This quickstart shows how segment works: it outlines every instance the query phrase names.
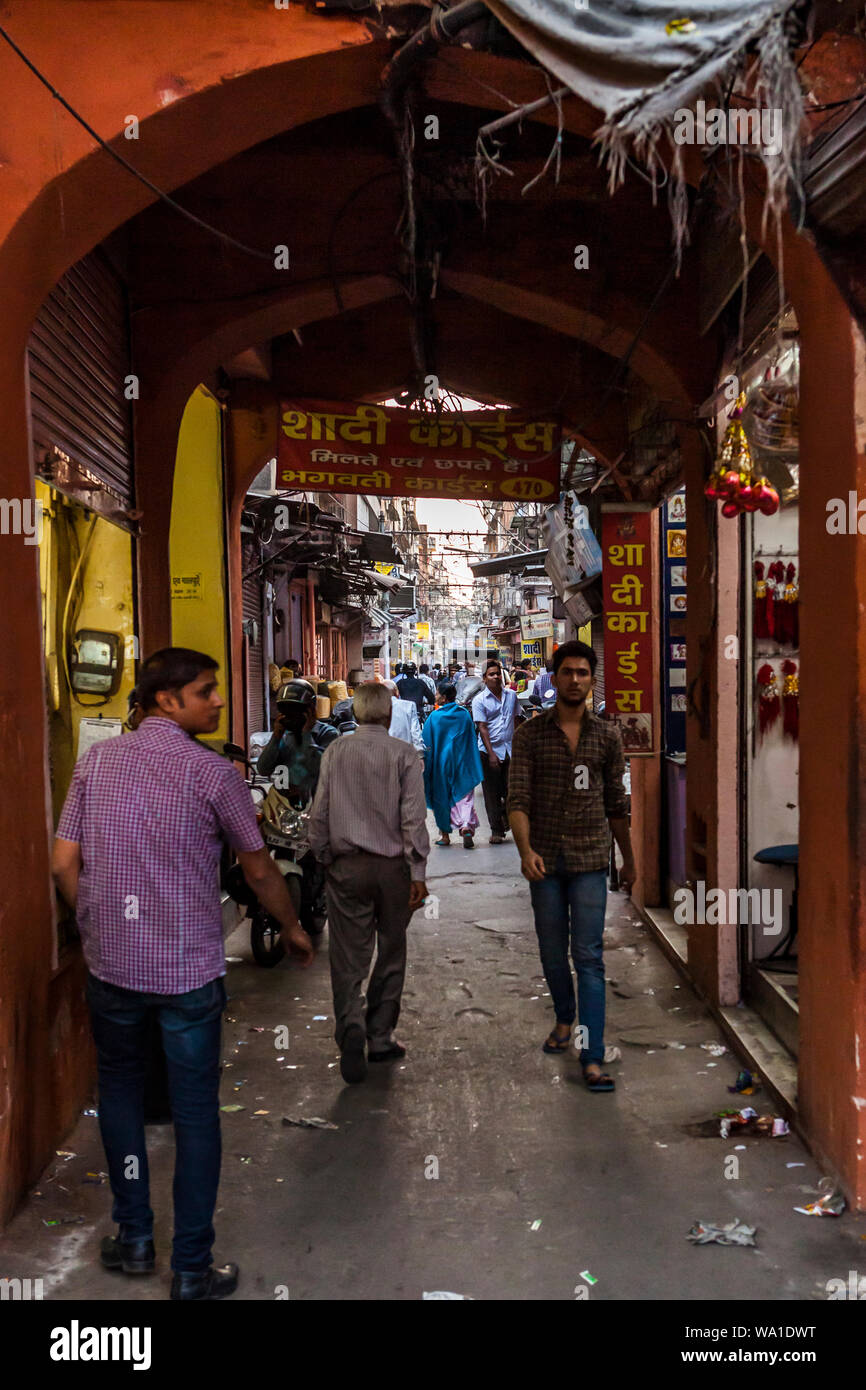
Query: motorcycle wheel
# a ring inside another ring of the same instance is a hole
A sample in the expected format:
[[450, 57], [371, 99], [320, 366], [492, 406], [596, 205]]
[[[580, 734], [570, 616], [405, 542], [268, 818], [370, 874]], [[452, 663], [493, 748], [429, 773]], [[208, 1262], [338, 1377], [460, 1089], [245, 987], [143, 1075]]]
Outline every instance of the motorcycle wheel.
[[[280, 925], [260, 904], [250, 913], [250, 942], [254, 958], [257, 964], [264, 968], [272, 968], [279, 964], [286, 954], [285, 949], [280, 939]], [[296, 912], [300, 909], [300, 886], [296, 876], [289, 875], [286, 881]]]
[[305, 931], [314, 938], [320, 935], [324, 929], [327, 922], [327, 911], [323, 901], [318, 901], [302, 913], [300, 920]]

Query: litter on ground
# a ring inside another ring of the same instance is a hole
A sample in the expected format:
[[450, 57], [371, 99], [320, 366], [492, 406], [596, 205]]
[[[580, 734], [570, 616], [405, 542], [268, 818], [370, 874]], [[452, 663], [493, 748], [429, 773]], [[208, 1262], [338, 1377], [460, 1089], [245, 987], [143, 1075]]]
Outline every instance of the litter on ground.
[[338, 1130], [339, 1126], [320, 1117], [304, 1117], [284, 1116], [281, 1123], [285, 1126], [290, 1126], [321, 1129], [328, 1130]]
[[755, 1246], [756, 1227], [735, 1221], [725, 1224], [718, 1224], [696, 1221], [686, 1238], [694, 1244], [716, 1243], [722, 1245]]
[[839, 1216], [846, 1210], [846, 1200], [841, 1190], [836, 1186], [831, 1178], [825, 1177], [818, 1182], [818, 1190], [823, 1192], [822, 1196], [812, 1202], [799, 1207], [795, 1207], [793, 1211], [812, 1216], [822, 1217], [829, 1216]]

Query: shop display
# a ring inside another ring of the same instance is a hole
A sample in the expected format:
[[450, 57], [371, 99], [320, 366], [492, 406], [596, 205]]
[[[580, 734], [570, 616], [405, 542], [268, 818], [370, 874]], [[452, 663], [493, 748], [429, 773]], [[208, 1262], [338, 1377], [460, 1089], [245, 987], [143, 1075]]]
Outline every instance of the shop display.
[[797, 457], [799, 444], [798, 435], [799, 384], [797, 368], [793, 364], [784, 372], [778, 367], [768, 369], [763, 380], [750, 393], [748, 403], [750, 414], [750, 433], [754, 443], [761, 449], [783, 456]]

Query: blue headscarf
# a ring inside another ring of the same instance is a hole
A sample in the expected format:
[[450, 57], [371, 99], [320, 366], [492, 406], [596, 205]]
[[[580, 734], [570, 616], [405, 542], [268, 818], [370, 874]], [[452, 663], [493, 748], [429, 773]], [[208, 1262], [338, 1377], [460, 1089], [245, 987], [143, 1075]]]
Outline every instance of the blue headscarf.
[[451, 828], [451, 808], [484, 779], [472, 717], [465, 708], [451, 701], [432, 712], [423, 727], [423, 736], [426, 749], [424, 776], [427, 805], [433, 809], [437, 825], [445, 834]]

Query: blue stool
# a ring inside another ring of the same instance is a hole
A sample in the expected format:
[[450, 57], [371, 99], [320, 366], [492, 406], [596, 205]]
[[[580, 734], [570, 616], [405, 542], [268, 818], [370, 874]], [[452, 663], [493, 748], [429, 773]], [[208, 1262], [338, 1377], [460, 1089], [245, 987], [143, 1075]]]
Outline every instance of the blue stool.
[[777, 956], [780, 961], [792, 958], [798, 930], [798, 874], [799, 848], [798, 844], [784, 844], [764, 848], [753, 854], [754, 861], [779, 867], [789, 867], [794, 869], [794, 889], [789, 914], [789, 928], [785, 936], [760, 964], [765, 966], [767, 962]]

